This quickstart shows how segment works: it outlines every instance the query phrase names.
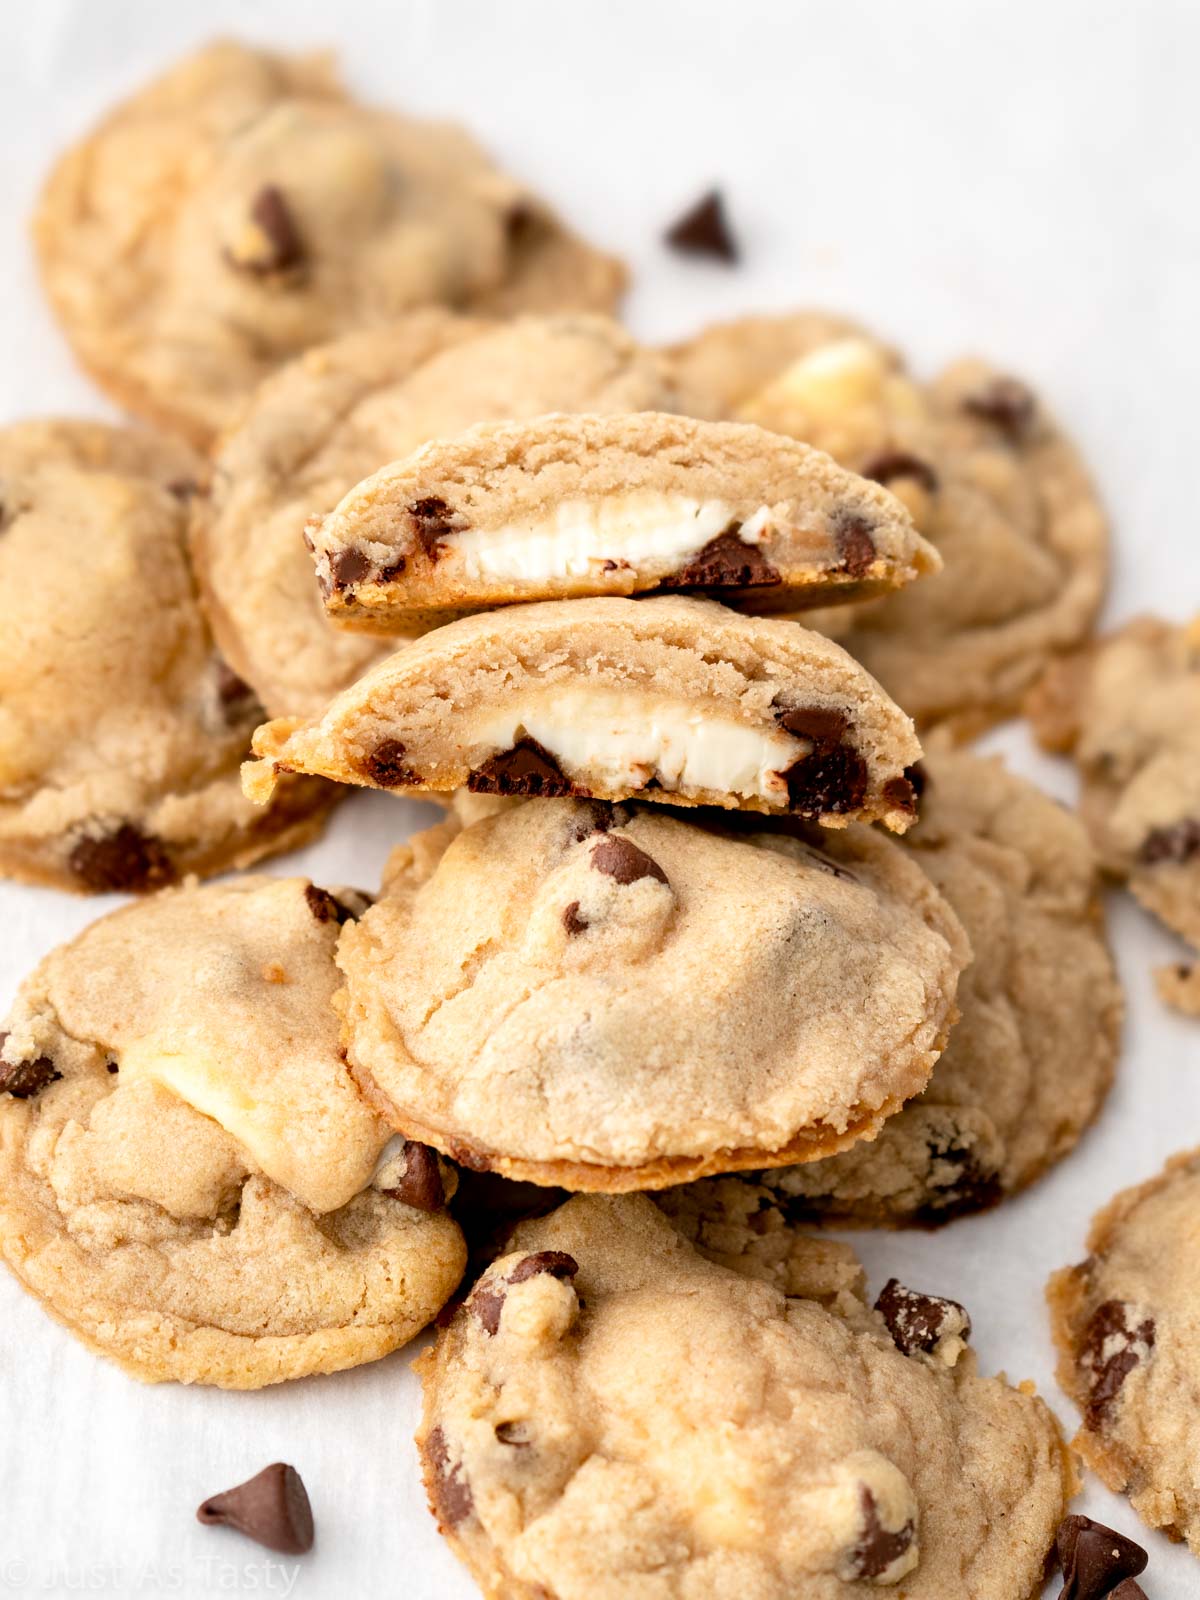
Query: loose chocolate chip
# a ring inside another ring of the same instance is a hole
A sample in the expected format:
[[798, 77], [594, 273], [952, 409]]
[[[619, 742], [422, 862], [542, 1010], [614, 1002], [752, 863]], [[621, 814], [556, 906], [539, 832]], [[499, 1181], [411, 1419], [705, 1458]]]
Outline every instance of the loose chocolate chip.
[[1132, 1578], [1146, 1569], [1148, 1552], [1134, 1541], [1108, 1527], [1085, 1516], [1074, 1514], [1066, 1517], [1059, 1527], [1056, 1536], [1056, 1548], [1064, 1580], [1059, 1600], [1103, 1600], [1122, 1580]]
[[432, 562], [436, 562], [443, 553], [443, 541], [446, 536], [460, 529], [462, 525], [446, 502], [438, 497], [425, 497], [410, 504], [406, 509], [413, 522], [415, 535], [426, 557]]
[[868, 777], [866, 761], [852, 745], [841, 745], [829, 750], [816, 749], [800, 758], [782, 774], [787, 784], [790, 808], [803, 816], [815, 817], [820, 815], [850, 812], [860, 808], [866, 796]]
[[917, 798], [916, 793], [910, 780], [904, 776], [887, 780], [882, 787], [882, 798], [890, 807], [909, 812], [916, 812]]
[[580, 901], [576, 900], [569, 903], [564, 909], [562, 916], [562, 921], [568, 936], [576, 936], [585, 931], [589, 925], [588, 921], [579, 914]]
[[445, 1207], [445, 1193], [436, 1153], [429, 1147], [417, 1141], [406, 1141], [403, 1152], [406, 1164], [404, 1173], [397, 1183], [382, 1192], [420, 1210], [432, 1213], [440, 1212]]
[[572, 1280], [579, 1271], [577, 1260], [566, 1252], [547, 1250], [527, 1254], [507, 1276], [508, 1284], [518, 1284], [540, 1274], [548, 1274], [562, 1280]]
[[887, 1530], [881, 1522], [876, 1496], [863, 1484], [860, 1488], [860, 1505], [865, 1529], [850, 1554], [846, 1568], [846, 1576], [852, 1580], [873, 1579], [881, 1576], [908, 1551], [912, 1544], [915, 1528], [911, 1519], [896, 1531]]
[[1014, 442], [1021, 441], [1033, 423], [1036, 412], [1036, 399], [1031, 390], [1023, 383], [1012, 377], [998, 377], [966, 395], [962, 401], [963, 409], [970, 414], [995, 425]]
[[1161, 863], [1182, 864], [1189, 861], [1200, 852], [1200, 820], [1188, 818], [1169, 826], [1154, 829], [1143, 841], [1139, 850], [1139, 860], [1147, 866]]
[[265, 1547], [284, 1554], [296, 1555], [308, 1552], [314, 1543], [314, 1523], [309, 1499], [300, 1476], [292, 1466], [277, 1461], [242, 1484], [204, 1501], [197, 1510], [197, 1519], [203, 1523], [233, 1527]]
[[[34, 1059], [11, 1064], [0, 1060], [0, 1093], [6, 1092], [18, 1099], [31, 1098], [50, 1083], [62, 1077], [48, 1057], [40, 1056]], [[8, 1032], [0, 1032], [0, 1051], [2, 1051], [9, 1036]]]
[[704, 195], [666, 230], [665, 241], [670, 247], [682, 253], [708, 256], [733, 264], [739, 260], [739, 248], [726, 218], [723, 198], [719, 190], [714, 188]]
[[359, 762], [360, 770], [377, 786], [385, 788], [401, 787], [419, 782], [419, 775], [404, 763], [405, 747], [401, 741], [389, 738], [381, 741]]
[[776, 714], [779, 726], [788, 733], [809, 740], [816, 750], [830, 751], [837, 746], [849, 729], [850, 723], [847, 714], [838, 709], [812, 706], [781, 711]]
[[1133, 1309], [1128, 1303], [1114, 1299], [1103, 1302], [1090, 1317], [1083, 1339], [1081, 1362], [1090, 1374], [1089, 1396], [1085, 1411], [1085, 1422], [1090, 1429], [1096, 1430], [1103, 1424], [1126, 1378], [1155, 1345], [1156, 1324], [1150, 1317], [1138, 1322], [1132, 1321]]
[[558, 797], [581, 793], [563, 773], [552, 754], [532, 738], [522, 738], [511, 750], [494, 755], [468, 776], [467, 787], [470, 792], [515, 796]]
[[882, 1316], [897, 1348], [904, 1354], [933, 1353], [941, 1339], [948, 1334], [955, 1334], [964, 1339], [969, 1338], [971, 1327], [969, 1316], [960, 1304], [952, 1300], [909, 1290], [892, 1277], [887, 1283], [874, 1304]]
[[110, 832], [99, 835], [85, 834], [78, 838], [68, 857], [69, 870], [83, 887], [94, 892], [141, 892], [155, 889], [175, 881], [176, 873], [166, 848], [158, 839], [144, 834], [133, 824], [123, 823]]
[[427, 1487], [431, 1509], [441, 1528], [456, 1526], [472, 1514], [474, 1507], [472, 1492], [466, 1480], [461, 1461], [451, 1464], [444, 1433], [440, 1427], [435, 1427], [426, 1438], [423, 1452], [430, 1471]]
[[621, 885], [628, 885], [645, 878], [668, 884], [668, 878], [661, 866], [649, 855], [630, 840], [622, 836], [607, 834], [592, 848], [589, 865], [595, 870], [613, 878]]
[[842, 568], [852, 577], [861, 577], [867, 572], [876, 558], [877, 552], [872, 533], [872, 526], [859, 514], [843, 510], [832, 518], [834, 539]]
[[710, 541], [679, 571], [664, 578], [660, 586], [665, 589], [704, 588], [746, 588], [778, 585], [782, 580], [779, 571], [770, 564], [756, 546], [744, 543], [738, 536], [735, 525]]
[[519, 1421], [509, 1421], [497, 1424], [494, 1429], [495, 1436], [499, 1442], [517, 1448], [527, 1448], [531, 1443], [529, 1423]]
[[341, 592], [362, 581], [372, 571], [372, 564], [366, 553], [354, 547], [333, 553], [329, 561], [330, 582], [334, 591]]
[[899, 478], [911, 478], [918, 482], [930, 493], [935, 493], [939, 485], [937, 473], [929, 463], [912, 453], [898, 449], [890, 449], [879, 452], [862, 467], [862, 476], [885, 485]]
[[265, 185], [256, 195], [250, 207], [250, 215], [265, 237], [267, 248], [261, 255], [235, 258], [234, 265], [257, 275], [287, 271], [302, 264], [305, 259], [304, 245], [289, 206], [280, 188], [274, 185]]

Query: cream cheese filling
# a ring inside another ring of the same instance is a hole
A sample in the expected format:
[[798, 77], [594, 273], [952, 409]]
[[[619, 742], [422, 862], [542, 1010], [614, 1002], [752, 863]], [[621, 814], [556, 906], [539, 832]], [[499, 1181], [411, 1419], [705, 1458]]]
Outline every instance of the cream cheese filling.
[[773, 508], [762, 506], [748, 519], [739, 519], [728, 502], [645, 491], [600, 499], [564, 501], [548, 516], [528, 522], [515, 522], [491, 529], [469, 529], [446, 537], [442, 558], [456, 559], [468, 579], [527, 581], [584, 577], [608, 563], [666, 574], [676, 569], [740, 520], [736, 536], [747, 545], [757, 545], [771, 532]]
[[590, 775], [612, 788], [639, 789], [655, 778], [665, 788], [684, 795], [715, 793], [765, 800], [781, 808], [789, 803], [785, 771], [807, 750], [807, 742], [774, 728], [756, 726], [666, 697], [596, 688], [577, 688], [548, 692], [525, 699], [521, 705], [480, 720], [473, 729], [474, 739], [498, 752], [512, 748], [523, 735], [534, 740], [554, 756], [568, 776]]

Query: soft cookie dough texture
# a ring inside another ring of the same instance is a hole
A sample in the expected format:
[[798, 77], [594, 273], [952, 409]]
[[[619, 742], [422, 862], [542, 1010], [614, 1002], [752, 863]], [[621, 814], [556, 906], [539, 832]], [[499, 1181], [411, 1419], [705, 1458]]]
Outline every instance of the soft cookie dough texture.
[[910, 722], [861, 667], [834, 643], [789, 621], [742, 616], [712, 601], [674, 596], [644, 599], [599, 598], [515, 606], [450, 622], [383, 659], [313, 719], [280, 718], [258, 729], [244, 779], [247, 794], [266, 802], [282, 774], [306, 771], [349, 783], [412, 792], [452, 792], [461, 787], [501, 795], [580, 795], [618, 801], [636, 796], [687, 805], [707, 804], [807, 816], [840, 827], [850, 818], [878, 819], [901, 832], [916, 815], [911, 770], [921, 753]]
[[389, 1131], [359, 1094], [339, 1053], [333, 954], [341, 924], [367, 903], [350, 890], [333, 895], [302, 880], [250, 877], [217, 886], [175, 888], [112, 913], [45, 958], [23, 985], [0, 1038], [0, 1253], [22, 1283], [77, 1336], [139, 1377], [249, 1388], [376, 1359], [403, 1344], [431, 1319], [458, 1281], [466, 1255], [459, 1230], [439, 1205], [430, 1152], [389, 1143]]
[[956, 980], [970, 954], [960, 924], [929, 881], [895, 844], [869, 828], [815, 834], [821, 847], [726, 812], [670, 814], [660, 807], [631, 808], [565, 799], [525, 801], [452, 836], [451, 822], [395, 851], [383, 898], [342, 937], [344, 1040], [350, 1062], [362, 1086], [399, 1130], [474, 1167], [578, 1190], [652, 1188], [711, 1172], [819, 1157], [870, 1135], [925, 1083], [953, 1018]]
[[[1051, 1412], [1032, 1394], [978, 1374], [973, 1354], [958, 1337], [917, 1348], [901, 1323], [894, 1343], [884, 1318], [868, 1309], [854, 1264], [832, 1297], [795, 1298], [701, 1260], [641, 1196], [575, 1198], [547, 1218], [523, 1225], [419, 1364], [426, 1398], [418, 1439], [431, 1506], [445, 1536], [487, 1594], [501, 1600], [844, 1600], [874, 1593], [912, 1600], [1033, 1600], [1074, 1479]], [[929, 1309], [960, 1312], [942, 1300]]]
[[1186, 1543], [1200, 1557], [1200, 1492], [1195, 1469], [1200, 1446], [1200, 1416], [1193, 1401], [1200, 1339], [1200, 1151], [1172, 1159], [1160, 1175], [1117, 1196], [1092, 1222], [1086, 1260], [1053, 1276], [1048, 1292], [1059, 1358], [1058, 1381], [1080, 1408], [1084, 1422], [1072, 1445], [1112, 1490], [1127, 1493], [1135, 1511], [1148, 1525]]
[[[1138, 900], [1200, 952], [1200, 618], [1182, 626], [1143, 616], [1051, 669], [1030, 699], [1030, 712], [1043, 745], [1072, 753], [1082, 775], [1081, 811], [1108, 871], [1125, 880]], [[1158, 972], [1159, 991], [1169, 1003], [1200, 1017], [1200, 962], [1194, 957]]]
[[883, 483], [907, 505], [920, 532], [936, 547], [945, 565], [939, 574], [846, 613], [839, 609], [823, 622], [913, 715], [919, 727], [965, 738], [1012, 712], [1051, 659], [1085, 639], [1099, 608], [1107, 575], [1107, 525], [1087, 473], [1075, 450], [1028, 386], [979, 361], [958, 361], [929, 383], [915, 382], [889, 348], [847, 325], [809, 313], [717, 325], [670, 353], [701, 412], [760, 424], [825, 450], [845, 466]]
[[129, 98], [59, 161], [44, 188], [34, 223], [43, 281], [79, 360], [120, 403], [206, 444], [232, 421], [257, 382], [301, 350], [358, 328], [382, 326], [415, 306], [436, 303], [506, 314], [524, 310], [611, 309], [625, 279], [622, 267], [572, 236], [542, 202], [496, 168], [467, 132], [451, 124], [425, 122], [357, 103], [344, 91], [328, 55], [285, 56], [225, 41], [208, 45]]
[[941, 566], [935, 552], [916, 533], [900, 501], [806, 446], [751, 426], [647, 414], [556, 416], [478, 427], [456, 438], [436, 440], [360, 483], [324, 521], [314, 519], [309, 536], [329, 616], [353, 626], [389, 633], [462, 613], [515, 602], [684, 589], [705, 591], [753, 611], [785, 610], [893, 589]]
[[185, 446], [149, 432], [80, 421], [37, 421], [0, 429], [0, 874], [78, 891], [134, 891], [157, 887], [187, 873], [215, 873], [304, 842], [316, 832], [336, 791], [307, 779], [285, 787], [265, 813], [245, 800], [237, 774], [263, 707], [216, 651], [201, 610], [186, 550], [187, 503], [203, 497], [208, 468]]

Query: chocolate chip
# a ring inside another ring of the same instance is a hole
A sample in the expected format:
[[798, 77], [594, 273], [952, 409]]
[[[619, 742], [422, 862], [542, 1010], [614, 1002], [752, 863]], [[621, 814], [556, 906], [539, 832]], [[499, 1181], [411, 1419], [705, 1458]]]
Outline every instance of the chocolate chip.
[[106, 1071], [111, 1075], [116, 1075], [119, 1071], [119, 1064], [114, 1060], [109, 1059], [106, 1063]]
[[1059, 1527], [1056, 1536], [1056, 1548], [1064, 1580], [1059, 1600], [1103, 1600], [1121, 1580], [1131, 1578], [1145, 1570], [1148, 1560], [1147, 1551], [1134, 1541], [1108, 1527], [1085, 1516], [1074, 1514], [1066, 1517]]
[[595, 870], [613, 878], [621, 885], [628, 885], [647, 877], [667, 885], [668, 878], [661, 866], [649, 855], [629, 839], [618, 835], [606, 835], [592, 848], [589, 865]]
[[507, 1283], [516, 1285], [540, 1274], [548, 1274], [562, 1280], [569, 1281], [577, 1275], [579, 1269], [577, 1260], [566, 1252], [545, 1250], [531, 1253], [525, 1256], [507, 1276]]
[[527, 1448], [531, 1442], [529, 1423], [521, 1421], [509, 1421], [497, 1424], [494, 1429], [495, 1438], [502, 1443], [517, 1448]]
[[857, 513], [843, 510], [835, 515], [832, 520], [834, 539], [842, 568], [852, 577], [861, 577], [869, 570], [877, 555], [872, 526], [867, 520]]
[[918, 482], [930, 493], [935, 493], [940, 485], [937, 473], [929, 463], [912, 453], [898, 449], [888, 449], [880, 452], [869, 460], [861, 469], [862, 476], [885, 485], [899, 478], [911, 478]]
[[440, 1427], [435, 1427], [426, 1438], [423, 1451], [429, 1470], [427, 1485], [430, 1506], [440, 1528], [454, 1527], [471, 1515], [474, 1509], [473, 1496], [466, 1480], [461, 1461], [451, 1464], [444, 1433]]
[[266, 249], [257, 255], [227, 255], [234, 266], [256, 275], [264, 275], [287, 271], [302, 264], [306, 254], [300, 234], [289, 206], [280, 188], [274, 185], [266, 185], [259, 190], [251, 204], [250, 215], [264, 235]]
[[403, 1152], [406, 1164], [404, 1172], [397, 1182], [381, 1192], [417, 1209], [432, 1213], [440, 1212], [445, 1207], [445, 1194], [441, 1173], [436, 1154], [431, 1148], [417, 1141], [405, 1141]]
[[929, 784], [929, 777], [927, 769], [922, 761], [905, 768], [903, 776], [907, 779], [918, 799], [923, 797]]
[[329, 560], [330, 581], [333, 589], [339, 593], [362, 581], [372, 570], [372, 563], [366, 554], [359, 549], [352, 547], [334, 553]]
[[310, 884], [304, 888], [304, 897], [314, 917], [319, 923], [334, 922], [341, 925], [355, 917], [354, 909], [345, 905], [326, 889]]
[[1090, 1375], [1089, 1395], [1085, 1411], [1085, 1422], [1090, 1429], [1097, 1430], [1105, 1420], [1126, 1378], [1154, 1347], [1156, 1332], [1155, 1321], [1149, 1317], [1135, 1323], [1133, 1308], [1126, 1302], [1113, 1299], [1103, 1302], [1092, 1315], [1084, 1334], [1080, 1362]]
[[941, 1339], [949, 1335], [957, 1335], [965, 1340], [970, 1337], [971, 1325], [969, 1316], [960, 1304], [950, 1299], [909, 1290], [892, 1277], [887, 1283], [875, 1303], [875, 1308], [882, 1316], [897, 1348], [904, 1354], [933, 1353]]
[[909, 812], [916, 812], [917, 797], [913, 785], [907, 777], [901, 776], [886, 781], [882, 787], [882, 799], [893, 808]]
[[848, 716], [840, 709], [814, 706], [777, 711], [777, 721], [783, 730], [795, 736], [807, 739], [817, 750], [826, 751], [835, 748], [849, 730], [850, 724]]
[[538, 213], [529, 201], [521, 200], [510, 206], [505, 219], [505, 227], [507, 242], [514, 251], [521, 251], [545, 232], [542, 221]]
[[535, 740], [527, 737], [521, 739], [513, 748], [490, 757], [481, 767], [469, 774], [467, 784], [469, 792], [515, 796], [558, 797], [581, 793], [564, 774], [553, 756]]
[[[47, 1056], [40, 1056], [34, 1059], [11, 1064], [0, 1060], [0, 1093], [6, 1092], [18, 1099], [31, 1098], [50, 1083], [61, 1078], [52, 1061]], [[0, 1051], [2, 1051], [9, 1036], [8, 1032], [0, 1032]]]
[[850, 1580], [873, 1579], [881, 1576], [910, 1549], [916, 1531], [911, 1519], [896, 1531], [887, 1530], [880, 1519], [878, 1503], [874, 1494], [865, 1484], [860, 1489], [860, 1507], [863, 1517], [864, 1531], [849, 1555], [844, 1574]]
[[1147, 1600], [1146, 1593], [1133, 1577], [1120, 1582], [1117, 1587], [1109, 1592], [1106, 1600]]
[[462, 526], [446, 502], [438, 497], [425, 497], [410, 504], [406, 511], [413, 522], [415, 535], [426, 557], [432, 562], [436, 562], [443, 552], [443, 539], [458, 530]]
[[843, 813], [860, 809], [866, 796], [868, 777], [866, 761], [852, 745], [840, 745], [831, 750], [816, 749], [800, 758], [781, 774], [787, 783], [790, 808], [804, 817]]
[[223, 658], [217, 656], [215, 669], [218, 699], [231, 719], [247, 718], [253, 710], [258, 708], [258, 701], [253, 690], [228, 664]]
[[569, 903], [564, 909], [562, 915], [563, 926], [569, 936], [576, 936], [585, 931], [589, 926], [588, 921], [579, 914], [580, 901], [576, 900]]
[[169, 481], [165, 485], [166, 491], [182, 502], [186, 503], [199, 493], [200, 487], [195, 480], [188, 478], [180, 478]]
[[492, 1283], [477, 1288], [468, 1300], [467, 1305], [489, 1336], [494, 1336], [498, 1330], [505, 1296], [502, 1287], [497, 1287]]
[[1200, 820], [1186, 818], [1172, 825], [1154, 829], [1143, 841], [1138, 852], [1140, 862], [1146, 865], [1153, 865], [1161, 863], [1184, 864], [1200, 853]]
[[110, 832], [98, 835], [83, 834], [74, 845], [68, 857], [68, 868], [82, 886], [94, 892], [143, 892], [164, 886], [175, 881], [176, 873], [168, 852], [160, 840], [143, 833], [131, 823], [123, 823]]
[[703, 196], [668, 228], [664, 237], [668, 246], [682, 253], [707, 256], [733, 264], [739, 260], [739, 248], [728, 224], [721, 192], [714, 188]]
[[197, 1510], [197, 1519], [205, 1524], [230, 1526], [269, 1549], [285, 1554], [296, 1555], [308, 1552], [314, 1543], [314, 1523], [309, 1499], [300, 1476], [292, 1466], [277, 1461], [242, 1484], [204, 1501]]
[[403, 762], [406, 751], [404, 744], [395, 738], [381, 740], [359, 763], [359, 768], [375, 785], [385, 788], [402, 787], [420, 782], [419, 775]]
[[930, 1166], [958, 1166], [958, 1171], [913, 1213], [912, 1221], [919, 1227], [936, 1228], [965, 1215], [989, 1208], [1003, 1199], [1005, 1191], [998, 1173], [983, 1166], [974, 1152], [952, 1143], [944, 1146], [939, 1142], [929, 1142], [928, 1147]]
[[962, 406], [967, 413], [995, 425], [1014, 442], [1020, 441], [1028, 431], [1034, 420], [1036, 412], [1036, 400], [1032, 391], [1022, 381], [1009, 377], [997, 377], [963, 397]]
[[683, 569], [664, 578], [659, 586], [664, 589], [697, 588], [745, 588], [777, 585], [782, 581], [780, 573], [766, 559], [756, 546], [745, 543], [737, 536], [736, 526], [727, 530], [704, 545]]

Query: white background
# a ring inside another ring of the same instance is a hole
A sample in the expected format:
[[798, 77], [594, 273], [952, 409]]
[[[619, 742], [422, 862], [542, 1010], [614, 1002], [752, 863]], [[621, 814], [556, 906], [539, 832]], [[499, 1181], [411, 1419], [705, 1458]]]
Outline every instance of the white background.
[[[636, 332], [663, 339], [742, 310], [817, 304], [862, 316], [910, 351], [918, 370], [973, 349], [1032, 379], [1083, 440], [1117, 528], [1111, 619], [1149, 608], [1182, 618], [1200, 601], [1193, 471], [1200, 445], [1193, 372], [1200, 347], [1200, 152], [1195, 107], [1200, 11], [1187, 0], [908, 1], [665, 0], [382, 3], [221, 0], [12, 0], [0, 9], [0, 416], [106, 410], [74, 368], [36, 290], [24, 224], [49, 160], [108, 104], [187, 46], [223, 29], [281, 48], [334, 43], [352, 83], [371, 98], [466, 120], [503, 160], [635, 269], [628, 311]], [[464, 1600], [476, 1590], [440, 1542], [422, 1503], [411, 1442], [418, 1396], [403, 1353], [368, 1369], [245, 1395], [140, 1385], [76, 1345], [6, 1278], [0, 1282], [0, 1593], [291, 1591], [306, 1600], [397, 1594], [405, 1600]], [[1155, 999], [1148, 970], [1174, 953], [1171, 941], [1123, 898], [1109, 910], [1130, 1012], [1119, 1082], [1099, 1123], [1078, 1152], [1024, 1198], [936, 1235], [861, 1236], [875, 1286], [888, 1275], [962, 1299], [973, 1314], [982, 1366], [1034, 1379], [1071, 1429], [1075, 1413], [1055, 1388], [1042, 1289], [1049, 1270], [1080, 1257], [1088, 1216], [1118, 1188], [1151, 1175], [1170, 1152], [1198, 1141], [1200, 1024], [1171, 1017]], [[315, 1506], [319, 1546], [304, 1562], [269, 1565], [249, 1543], [191, 1520], [198, 1500], [280, 1457], [300, 1467]], [[326, 841], [279, 867], [371, 886], [388, 847], [431, 813], [409, 802], [360, 795], [341, 810]], [[0, 1013], [29, 965], [106, 905], [0, 885]], [[658, 242], [661, 227], [713, 179], [724, 185], [746, 258], [737, 271], [671, 259]], [[1180, 1600], [1200, 1588], [1200, 1568], [1092, 1482], [1080, 1507], [1150, 1543], [1150, 1600]], [[1069, 771], [1032, 755], [1019, 727], [990, 739], [1061, 796], [1073, 793]]]

